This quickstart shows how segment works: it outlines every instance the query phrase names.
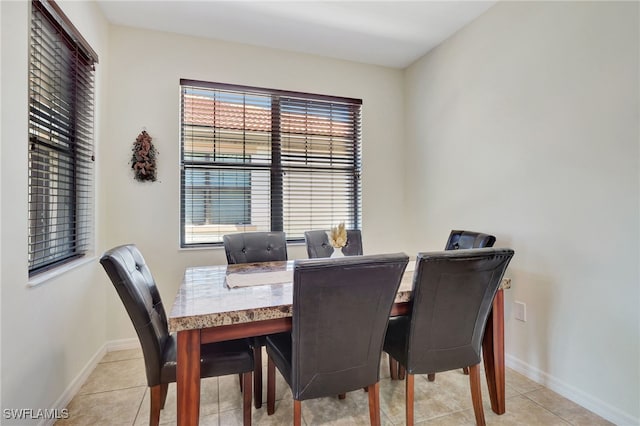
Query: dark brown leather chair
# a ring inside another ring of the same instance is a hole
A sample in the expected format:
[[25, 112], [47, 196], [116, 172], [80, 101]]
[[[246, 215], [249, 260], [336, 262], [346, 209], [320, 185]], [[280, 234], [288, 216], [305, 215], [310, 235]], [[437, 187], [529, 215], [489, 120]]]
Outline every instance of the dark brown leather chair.
[[[445, 247], [445, 250], [469, 249], [493, 247], [496, 240], [495, 236], [488, 234], [478, 232], [462, 230], [452, 230]], [[429, 381], [435, 381], [435, 374], [430, 374], [428, 377]], [[468, 368], [464, 367], [462, 372], [466, 375], [470, 374]]]
[[[243, 233], [229, 234], [222, 237], [228, 264], [234, 264], [288, 260], [286, 240], [286, 234], [283, 232], [247, 232]], [[264, 335], [251, 340], [254, 348], [254, 382], [253, 386], [254, 392], [254, 405], [258, 410], [262, 405], [262, 348], [265, 344]]]
[[287, 253], [286, 236], [284, 232], [246, 232], [224, 235], [223, 240], [227, 260], [229, 264], [249, 263], [287, 260]]
[[[478, 232], [462, 230], [452, 230], [445, 246], [445, 250], [470, 249], [492, 247], [497, 239], [492, 235]], [[398, 369], [398, 363], [389, 358], [389, 363], [392, 379], [399, 378], [404, 380], [404, 370], [400, 367]], [[428, 381], [435, 381], [435, 374], [428, 374]], [[463, 373], [469, 375], [468, 367], [463, 367]], [[396, 371], [399, 370], [399, 375], [396, 377]]]
[[294, 267], [292, 332], [267, 336], [268, 371], [267, 402], [268, 414], [273, 414], [275, 407], [275, 367], [279, 370], [291, 388], [294, 400], [294, 426], [301, 423], [301, 401], [325, 396], [338, 395], [364, 387], [368, 388], [370, 416], [372, 425], [380, 425], [379, 400], [379, 370], [382, 345], [391, 309], [408, 260], [407, 254], [397, 254], [303, 260], [296, 261]]
[[514, 253], [511, 249], [482, 248], [478, 249], [422, 253], [418, 254], [413, 286], [411, 314], [390, 319], [383, 349], [406, 369], [406, 425], [413, 425], [414, 375], [434, 373], [469, 366], [472, 401], [477, 425], [485, 425], [481, 398], [479, 365], [481, 357], [481, 346], [487, 319], [492, 307], [492, 303], [507, 267]]
[[[105, 252], [100, 261], [122, 301], [133, 324], [141, 344], [145, 363], [147, 382], [151, 392], [150, 426], [158, 425], [161, 411], [165, 403], [169, 383], [176, 382], [176, 336], [169, 333], [166, 315], [156, 284], [141, 254], [135, 245], [123, 245]], [[243, 400], [244, 422], [246, 426], [251, 425], [251, 374], [254, 364], [252, 351], [248, 341], [243, 339], [203, 345], [201, 349], [201, 377], [214, 377], [232, 374], [242, 374], [245, 392]]]
[[[334, 249], [329, 242], [327, 231], [321, 230], [315, 230], [304, 232], [308, 256], [310, 259], [317, 258], [325, 258], [329, 257], [333, 254]], [[363, 249], [361, 231], [359, 230], [347, 230], [347, 240], [346, 244], [342, 249], [343, 254], [346, 256], [350, 256], [363, 255]]]
[[452, 230], [445, 247], [445, 250], [467, 249], [478, 248], [493, 247], [496, 240], [495, 236], [479, 232], [460, 230]]

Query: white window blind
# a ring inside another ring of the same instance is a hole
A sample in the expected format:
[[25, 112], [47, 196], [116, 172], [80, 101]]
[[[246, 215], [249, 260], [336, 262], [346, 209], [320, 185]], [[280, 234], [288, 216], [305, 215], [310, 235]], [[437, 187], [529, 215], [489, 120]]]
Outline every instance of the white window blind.
[[97, 61], [97, 56], [53, 1], [32, 1], [29, 76], [29, 166], [28, 195], [29, 205], [28, 262], [31, 275], [84, 255], [91, 248], [93, 236], [93, 108], [94, 65]]
[[183, 247], [221, 243], [223, 234], [250, 231], [285, 231], [289, 240], [302, 240], [306, 230], [329, 228], [344, 221], [348, 228], [359, 229], [361, 224], [361, 130], [361, 100], [186, 80], [181, 80], [181, 143], [182, 147], [181, 206], [181, 243]]

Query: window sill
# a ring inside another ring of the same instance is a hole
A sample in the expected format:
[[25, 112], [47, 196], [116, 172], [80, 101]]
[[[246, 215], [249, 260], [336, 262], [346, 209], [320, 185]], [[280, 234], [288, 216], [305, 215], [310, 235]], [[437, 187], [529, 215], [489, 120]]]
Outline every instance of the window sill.
[[179, 252], [180, 251], [198, 251], [209, 250], [224, 249], [224, 247], [221, 243], [220, 245], [208, 245], [196, 246], [178, 247]]
[[27, 283], [27, 287], [35, 287], [45, 283], [46, 282], [54, 279], [66, 273], [83, 265], [94, 262], [97, 256], [86, 256], [82, 258], [68, 263], [67, 263], [49, 271], [47, 271], [29, 278]]
[[[185, 247], [178, 247], [178, 251], [188, 251], [211, 250], [215, 250], [224, 249], [224, 245], [221, 243], [218, 245], [199, 246]], [[292, 242], [287, 242], [287, 246], [304, 246], [307, 244], [303, 241], [296, 241]]]

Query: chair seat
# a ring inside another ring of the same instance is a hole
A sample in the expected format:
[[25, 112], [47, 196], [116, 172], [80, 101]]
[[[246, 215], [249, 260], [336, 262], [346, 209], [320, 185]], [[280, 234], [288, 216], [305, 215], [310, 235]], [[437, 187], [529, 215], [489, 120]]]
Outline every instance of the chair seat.
[[281, 333], [277, 334], [266, 336], [266, 345], [267, 353], [270, 358], [276, 365], [287, 383], [291, 386], [292, 368], [292, 342], [291, 333]]
[[[248, 339], [241, 339], [207, 344], [201, 346], [201, 377], [214, 377], [249, 372], [254, 369], [254, 363], [253, 354], [250, 349], [250, 345]], [[176, 335], [173, 333], [167, 341], [163, 354], [163, 363], [160, 376], [161, 383], [172, 383], [176, 381], [176, 354], [177, 342]]]
[[410, 317], [406, 316], [390, 317], [385, 338], [383, 350], [392, 356], [396, 361], [400, 362], [403, 366], [407, 366], [407, 349], [410, 321]]

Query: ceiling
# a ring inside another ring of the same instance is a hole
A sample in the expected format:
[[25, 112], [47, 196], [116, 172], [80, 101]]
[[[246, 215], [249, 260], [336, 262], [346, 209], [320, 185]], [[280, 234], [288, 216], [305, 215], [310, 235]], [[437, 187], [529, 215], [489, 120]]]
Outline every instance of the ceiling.
[[405, 68], [492, 6], [497, 1], [300, 1], [168, 1], [146, 0], [139, 1], [97, 0], [99, 5], [111, 24], [148, 29], [249, 44], [397, 68]]

